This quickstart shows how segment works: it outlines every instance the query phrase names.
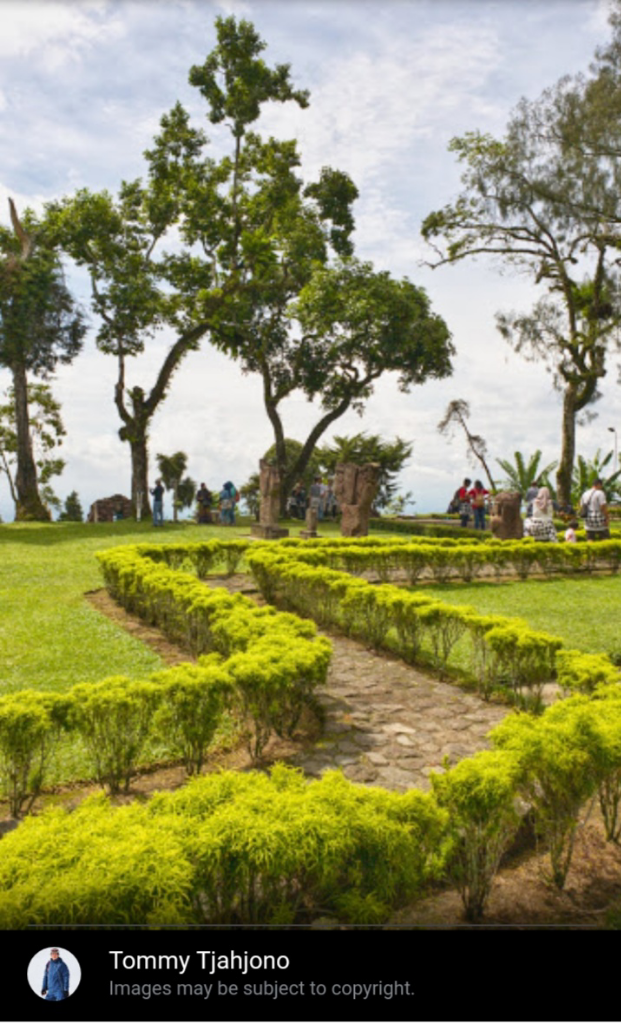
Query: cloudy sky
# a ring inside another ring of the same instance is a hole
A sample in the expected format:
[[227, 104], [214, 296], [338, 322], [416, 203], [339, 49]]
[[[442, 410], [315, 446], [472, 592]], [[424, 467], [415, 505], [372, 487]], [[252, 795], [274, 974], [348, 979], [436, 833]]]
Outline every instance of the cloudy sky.
[[[80, 188], [117, 190], [120, 181], [143, 174], [142, 154], [157, 130], [160, 117], [180, 99], [198, 126], [207, 127], [200, 94], [186, 83], [189, 67], [202, 62], [215, 43], [214, 18], [225, 13], [251, 20], [268, 45], [266, 60], [291, 63], [295, 86], [311, 90], [311, 106], [303, 112], [292, 103], [267, 113], [258, 127], [283, 138], [298, 137], [305, 176], [314, 176], [325, 163], [348, 172], [359, 186], [355, 240], [358, 256], [427, 288], [434, 308], [448, 322], [457, 351], [452, 378], [400, 394], [393, 379], [382, 379], [362, 418], [351, 412], [337, 422], [332, 433], [349, 434], [362, 430], [414, 441], [414, 455], [401, 476], [402, 491], [413, 491], [416, 511], [443, 510], [463, 475], [480, 475], [467, 462], [463, 437], [446, 440], [435, 429], [449, 401], [459, 397], [471, 403], [471, 430], [486, 437], [492, 460], [541, 448], [546, 462], [559, 457], [561, 405], [544, 370], [514, 355], [495, 329], [496, 310], [529, 309], [535, 294], [525, 279], [499, 274], [482, 260], [432, 271], [420, 263], [431, 256], [419, 234], [423, 217], [453, 199], [459, 188], [459, 170], [446, 146], [451, 138], [474, 128], [501, 135], [511, 111], [523, 95], [533, 99], [562, 75], [587, 70], [595, 48], [609, 37], [607, 0], [382, 0], [139, 0], [0, 0], [0, 221], [8, 223], [8, 196], [23, 210]], [[228, 477], [241, 486], [273, 440], [262, 404], [259, 378], [241, 376], [235, 364], [205, 345], [187, 358], [153, 424], [150, 453], [187, 451], [191, 476], [219, 488]], [[97, 497], [130, 490], [129, 451], [120, 441], [113, 397], [116, 363], [96, 350], [94, 321], [82, 356], [57, 374], [52, 390], [61, 402], [68, 435], [62, 449], [68, 465], [56, 488], [62, 498], [76, 488], [85, 508]], [[609, 425], [621, 430], [616, 373], [612, 365], [593, 421], [578, 431], [578, 450], [588, 456], [612, 446]], [[129, 370], [127, 383], [150, 387], [171, 339], [163, 334]], [[303, 441], [318, 412], [295, 395], [284, 409], [286, 435]], [[90, 295], [85, 277], [68, 267], [68, 282], [86, 306]], [[0, 514], [9, 521], [14, 515], [5, 480], [0, 476]], [[0, 389], [9, 385], [8, 372], [0, 370]]]

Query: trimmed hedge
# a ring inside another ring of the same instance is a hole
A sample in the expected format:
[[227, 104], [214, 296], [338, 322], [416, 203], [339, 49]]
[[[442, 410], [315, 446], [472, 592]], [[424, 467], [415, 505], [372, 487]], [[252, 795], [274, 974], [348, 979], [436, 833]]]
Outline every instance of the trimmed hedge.
[[27, 821], [3, 840], [0, 867], [0, 928], [20, 928], [60, 921], [66, 924], [230, 924], [306, 922], [325, 912], [356, 923], [377, 923], [419, 895], [441, 866], [440, 845], [446, 814], [431, 797], [414, 791], [403, 795], [350, 783], [336, 772], [326, 774], [321, 781], [307, 783], [299, 771], [278, 766], [268, 774], [229, 772], [201, 777], [174, 793], [160, 794], [145, 803], [113, 808], [104, 797], [88, 799], [72, 813], [54, 810]]
[[[446, 605], [423, 592], [411, 594], [391, 585], [376, 586], [333, 569], [312, 566], [263, 548], [248, 553], [247, 559], [265, 598], [326, 625], [337, 626], [348, 635], [362, 639], [377, 647], [389, 647], [410, 662], [430, 661], [438, 672], [446, 673], [452, 649], [462, 637], [467, 637], [471, 644], [470, 667], [481, 693], [486, 697], [495, 685], [502, 683], [511, 687], [517, 696], [524, 696], [522, 691], [530, 689], [535, 702], [539, 702], [542, 684], [555, 676], [555, 652], [564, 646], [561, 639], [532, 629], [519, 619], [480, 615], [471, 607]], [[428, 652], [425, 658], [421, 652], [424, 646]]]

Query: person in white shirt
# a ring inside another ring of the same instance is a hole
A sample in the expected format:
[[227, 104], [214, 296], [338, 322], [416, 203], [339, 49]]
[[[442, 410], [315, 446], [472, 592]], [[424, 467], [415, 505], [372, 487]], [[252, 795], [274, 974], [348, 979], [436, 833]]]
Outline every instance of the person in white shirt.
[[591, 488], [582, 495], [581, 507], [587, 511], [585, 525], [587, 541], [598, 541], [610, 539], [609, 518], [606, 500], [601, 479], [595, 479]]

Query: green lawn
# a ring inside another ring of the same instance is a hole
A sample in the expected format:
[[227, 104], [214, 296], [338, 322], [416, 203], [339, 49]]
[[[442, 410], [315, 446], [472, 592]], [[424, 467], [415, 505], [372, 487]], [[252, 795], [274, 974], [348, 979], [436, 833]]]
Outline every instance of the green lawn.
[[[102, 588], [103, 580], [94, 552], [121, 544], [187, 542], [249, 536], [249, 521], [232, 528], [186, 524], [169, 524], [155, 530], [149, 522], [138, 524], [129, 521], [110, 524], [12, 524], [0, 526], [0, 694], [28, 688], [64, 690], [79, 682], [96, 681], [116, 673], [141, 679], [163, 666], [159, 657], [91, 607], [83, 596], [87, 591]], [[337, 534], [336, 523], [319, 528], [322, 535]], [[296, 521], [287, 524], [293, 537], [304, 524]]]
[[174, 540], [197, 540], [205, 537], [241, 535], [242, 529], [199, 528], [193, 525], [167, 526], [154, 530], [150, 523], [138, 524], [128, 522], [113, 524], [13, 524], [0, 527], [0, 692], [5, 693], [26, 688], [64, 690], [78, 682], [99, 680], [109, 675], [120, 674], [141, 678], [162, 667], [161, 658], [92, 608], [83, 595], [104, 585], [95, 552], [113, 546], [144, 541], [162, 543]]
[[469, 604], [482, 613], [492, 613], [522, 618], [534, 628], [546, 631], [562, 637], [568, 646], [591, 652], [621, 654], [621, 576], [605, 577], [571, 578], [555, 580], [514, 581], [503, 583], [480, 583], [465, 585], [425, 586], [424, 591], [449, 604]]

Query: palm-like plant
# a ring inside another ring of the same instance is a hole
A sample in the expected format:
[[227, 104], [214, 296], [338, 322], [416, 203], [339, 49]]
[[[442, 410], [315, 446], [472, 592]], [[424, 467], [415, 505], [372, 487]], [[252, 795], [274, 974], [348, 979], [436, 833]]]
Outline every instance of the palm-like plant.
[[599, 448], [593, 459], [589, 460], [580, 455], [577, 457], [572, 476], [572, 501], [573, 505], [579, 505], [583, 493], [591, 487], [594, 479], [601, 479], [603, 488], [608, 501], [621, 500], [621, 469], [607, 475], [606, 470], [613, 458], [612, 450], [604, 457]]
[[496, 460], [506, 474], [506, 478], [501, 485], [506, 489], [519, 492], [524, 496], [528, 490], [536, 481], [540, 481], [546, 486], [553, 490], [548, 477], [558, 465], [556, 460], [540, 468], [542, 452], [538, 449], [527, 460], [519, 450], [514, 453], [514, 463], [503, 459]]
[[178, 516], [178, 510], [180, 506], [179, 495], [179, 489], [182, 484], [182, 478], [187, 466], [188, 459], [186, 453], [179, 451], [170, 456], [159, 454], [156, 457], [160, 477], [167, 491], [173, 490], [173, 517], [175, 522], [177, 522]]

